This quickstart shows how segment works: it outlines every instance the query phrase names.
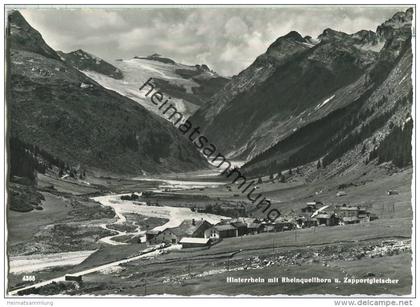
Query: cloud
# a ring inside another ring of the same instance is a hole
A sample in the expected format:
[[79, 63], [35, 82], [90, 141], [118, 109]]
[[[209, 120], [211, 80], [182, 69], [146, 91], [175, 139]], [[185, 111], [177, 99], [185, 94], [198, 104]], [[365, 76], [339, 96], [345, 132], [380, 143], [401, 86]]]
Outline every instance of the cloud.
[[240, 17], [234, 16], [235, 17], [231, 17], [225, 24], [224, 27], [225, 37], [233, 39], [239, 39], [241, 35], [242, 36], [248, 34], [249, 30], [249, 28], [247, 25]]
[[319, 6], [315, 7], [295, 6], [253, 7], [200, 7], [169, 7], [91, 8], [57, 8], [29, 7], [20, 10], [29, 23], [41, 33], [46, 41], [55, 49], [67, 52], [80, 48], [108, 60], [119, 58], [130, 58], [136, 55], [146, 55], [157, 53], [186, 64], [204, 63], [223, 75], [232, 75], [237, 74], [253, 62], [257, 56], [264, 52], [275, 39], [293, 30], [297, 31], [304, 35], [318, 36], [327, 27], [349, 33], [353, 33], [362, 29], [373, 30], [396, 12], [407, 9], [403, 7], [377, 6]]

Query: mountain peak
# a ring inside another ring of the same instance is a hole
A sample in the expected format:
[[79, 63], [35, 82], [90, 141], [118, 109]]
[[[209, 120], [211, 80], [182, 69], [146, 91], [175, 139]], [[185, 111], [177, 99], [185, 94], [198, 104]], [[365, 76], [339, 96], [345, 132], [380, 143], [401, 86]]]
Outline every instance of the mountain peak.
[[368, 30], [361, 30], [351, 35], [350, 36], [359, 44], [363, 44], [361, 45], [368, 44], [377, 44], [378, 40], [376, 33], [372, 31]]
[[267, 54], [276, 58], [282, 58], [284, 54], [288, 54], [293, 53], [297, 49], [308, 48], [302, 44], [307, 42], [297, 31], [292, 31], [287, 34], [278, 38], [276, 41], [271, 44], [267, 50]]
[[284, 38], [291, 39], [297, 41], [303, 42], [305, 41], [303, 37], [302, 38], [301, 34], [296, 31], [292, 31], [290, 32], [284, 36], [282, 37]]
[[209, 67], [205, 64], [196, 64], [195, 66], [197, 70], [206, 71], [211, 71]]
[[21, 26], [29, 26], [29, 25], [21, 14], [18, 10], [11, 10], [8, 14], [8, 18], [9, 24], [11, 24]]
[[173, 60], [169, 58], [164, 57], [161, 55], [157, 53], [153, 53], [153, 54], [143, 57], [145, 56], [136, 56], [133, 58], [138, 59], [144, 59], [156, 61], [161, 62], [167, 64], [175, 64], [177, 63]]
[[59, 52], [59, 54], [66, 62], [70, 64], [74, 67], [80, 70], [85, 71], [94, 71], [113, 78], [116, 79], [122, 79], [123, 75], [121, 71], [117, 68], [111, 64], [98, 57], [87, 52], [81, 49], [76, 50], [68, 53]]
[[9, 25], [26, 29], [30, 29], [34, 30], [25, 19], [21, 13], [17, 10], [12, 10], [8, 12], [8, 19]]
[[283, 42], [287, 41], [304, 42], [305, 42], [305, 39], [296, 31], [292, 31], [287, 34], [278, 38], [275, 42], [271, 44], [269, 48], [275, 48], [283, 44]]
[[60, 58], [54, 50], [46, 44], [39, 32], [32, 28], [19, 11], [13, 9], [8, 15], [8, 42], [13, 50], [14, 49], [23, 50], [31, 52], [40, 54], [44, 56], [58, 60], [60, 60]]
[[86, 60], [98, 60], [96, 61], [100, 62], [103, 60], [82, 49], [78, 49], [69, 53], [70, 54], [80, 57]]
[[382, 39], [386, 40], [394, 36], [402, 36], [406, 37], [410, 36], [412, 31], [411, 29], [412, 25], [413, 13], [413, 9], [409, 8], [404, 12], [399, 12], [395, 13], [392, 17], [377, 27], [376, 34]]
[[334, 30], [330, 28], [326, 28], [318, 37], [319, 40], [325, 42], [325, 41], [340, 40], [349, 36], [347, 33], [342, 32]]
[[[7, 42], [10, 46], [8, 73], [10, 77], [10, 98], [7, 102], [11, 118], [10, 125], [10, 135], [32, 146], [36, 145], [43, 153], [38, 155], [37, 161], [53, 161], [54, 167], [65, 163], [71, 167], [80, 165], [95, 172], [100, 169], [102, 173], [139, 174], [144, 173], [193, 170], [205, 168], [208, 164], [192, 144], [173, 129], [173, 125], [158, 118], [132, 99], [123, 96], [96, 83], [84, 73], [78, 71], [99, 73], [116, 78], [122, 73], [110, 64], [92, 55], [86, 56], [86, 51], [78, 50], [71, 53], [57, 53], [44, 42], [40, 34], [27, 23], [19, 12], [12, 12], [9, 17]], [[54, 59], [61, 54], [66, 61]], [[109, 149], [107, 144], [117, 144]], [[137, 82], [134, 92], [139, 91]], [[33, 164], [29, 170], [33, 171]], [[175, 148], [170, 144], [176, 144]]]

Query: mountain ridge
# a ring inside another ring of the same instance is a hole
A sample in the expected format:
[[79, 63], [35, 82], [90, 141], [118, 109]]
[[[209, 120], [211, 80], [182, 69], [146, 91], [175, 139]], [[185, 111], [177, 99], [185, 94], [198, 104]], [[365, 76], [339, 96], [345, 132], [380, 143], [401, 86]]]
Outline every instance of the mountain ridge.
[[[357, 166], [362, 169], [365, 164], [374, 162], [378, 150], [384, 151], [385, 141], [390, 136], [399, 134], [411, 139], [411, 128], [403, 129], [411, 120], [412, 91], [411, 74], [412, 59], [411, 40], [411, 33], [404, 30], [394, 29], [393, 35], [388, 37], [376, 58], [375, 63], [363, 74], [363, 78], [349, 87], [355, 89], [356, 85], [362, 81], [364, 89], [362, 95], [356, 100], [350, 99], [349, 103], [345, 104], [326, 115], [301, 128], [297, 129], [290, 135], [246, 163], [243, 167], [243, 171], [254, 175], [275, 170], [279, 172], [304, 165], [313, 174], [336, 175]], [[386, 159], [404, 167], [411, 164], [411, 145], [405, 142], [403, 147], [395, 153], [388, 152]], [[409, 9], [404, 15], [410, 17], [411, 13]], [[332, 122], [340, 119], [335, 126]], [[328, 124], [325, 120], [330, 120], [332, 124]], [[401, 16], [399, 12], [395, 15]], [[351, 91], [346, 92], [351, 95]]]
[[121, 71], [117, 68], [109, 63], [100, 58], [93, 55], [81, 49], [79, 49], [68, 53], [65, 53], [57, 50], [57, 54], [61, 57], [60, 58], [79, 70], [88, 70], [97, 72], [106, 75], [115, 79], [122, 79], [123, 75]]
[[[252, 74], [255, 65], [260, 59], [269, 57], [268, 52], [258, 57], [256, 61], [238, 75], [242, 83], [248, 86], [241, 91], [235, 91], [232, 84], [235, 78], [224, 87], [225, 92], [221, 91], [209, 103], [194, 114], [191, 120], [200, 125], [212, 139], [219, 141], [218, 145], [231, 159], [250, 160], [297, 130], [320, 117], [326, 116], [330, 112], [356, 100], [373, 86], [370, 80], [381, 83], [379, 76], [387, 76], [401, 50], [403, 45], [411, 36], [410, 18], [412, 18], [412, 8], [405, 12], [399, 12], [379, 26], [377, 32], [362, 30], [352, 34], [326, 29], [320, 35], [316, 44], [294, 53], [286, 48], [284, 52], [289, 55], [284, 62], [259, 72], [266, 75], [255, 82], [246, 74]], [[293, 31], [279, 38], [269, 47], [267, 51], [273, 46], [279, 47], [282, 41], [288, 41], [292, 38], [303, 45], [305, 39], [298, 33]], [[385, 30], [380, 30], [385, 26]]]
[[[74, 166], [79, 165], [83, 168], [102, 172], [121, 174], [139, 174], [200, 169], [207, 167], [207, 163], [196, 151], [190, 142], [177, 133], [169, 123], [150, 113], [137, 103], [113, 91], [106, 89], [64, 61], [46, 44], [41, 35], [28, 24], [18, 11], [14, 11], [8, 17], [10, 33], [8, 37], [10, 62], [8, 90], [8, 108], [10, 119], [10, 135], [25, 143], [35, 145], [52, 156]], [[26, 44], [18, 43], [26, 40], [31, 42]]]

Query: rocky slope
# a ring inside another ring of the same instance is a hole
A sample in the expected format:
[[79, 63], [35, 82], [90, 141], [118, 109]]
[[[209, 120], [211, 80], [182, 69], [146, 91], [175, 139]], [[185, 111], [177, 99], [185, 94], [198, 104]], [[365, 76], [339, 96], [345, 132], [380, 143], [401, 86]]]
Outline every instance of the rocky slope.
[[147, 111], [137, 103], [115, 92], [106, 89], [64, 61], [45, 43], [40, 34], [27, 23], [18, 11], [12, 11], [8, 19], [8, 72], [7, 95], [10, 137], [15, 138], [30, 148], [37, 147], [37, 152], [50, 157], [49, 161], [62, 161], [71, 166], [78, 165], [83, 168], [114, 173], [136, 174], [188, 170], [206, 167], [207, 163], [196, 151], [191, 143], [180, 135], [170, 124]]
[[[361, 100], [365, 101], [387, 77], [396, 62], [400, 57], [411, 36], [412, 9], [405, 12], [400, 12], [378, 27], [376, 32], [362, 30], [353, 34], [349, 34], [327, 29], [315, 40], [309, 37], [303, 37], [294, 31], [280, 38], [268, 48], [265, 54], [261, 55], [253, 64], [231, 80], [220, 92], [213, 96], [211, 102], [195, 113], [192, 118], [194, 124], [203, 126], [205, 133], [226, 155], [248, 161], [292, 136], [311, 124], [327, 117], [331, 113]], [[296, 146], [303, 145], [296, 139]]]
[[[313, 115], [318, 108], [318, 113], [310, 122], [300, 127], [295, 127], [290, 134], [265, 151], [256, 156], [243, 166], [243, 171], [252, 174], [274, 173], [304, 165], [309, 166], [313, 178], [319, 176], [328, 177], [344, 173], [356, 168], [362, 169], [363, 165], [373, 161], [380, 162], [392, 161], [396, 166], [403, 167], [411, 164], [411, 138], [412, 122], [411, 118], [412, 98], [412, 82], [411, 78], [412, 68], [411, 27], [412, 10], [402, 13], [397, 13], [390, 20], [379, 26], [376, 33], [353, 34], [347, 42], [352, 46], [373, 52], [363, 73], [356, 80], [332, 93], [331, 97], [314, 107]], [[327, 29], [320, 37], [322, 47], [327, 35], [327, 41], [341, 42], [347, 36], [342, 33], [334, 33]], [[379, 44], [383, 46], [378, 53], [374, 52]], [[323, 109], [323, 115], [319, 113]], [[355, 37], [359, 42], [355, 42]]]
[[[236, 101], [255, 92], [254, 89], [261, 85], [274, 74], [278, 67], [285, 63], [294, 56], [299, 54], [313, 47], [313, 43], [303, 38], [296, 32], [290, 32], [289, 34], [276, 40], [268, 49], [266, 53], [258, 57], [252, 65], [230, 80], [223, 89], [216, 93], [206, 105], [202, 107], [195, 113], [191, 119], [195, 124], [199, 124], [202, 128], [206, 130], [206, 135], [211, 136], [213, 141], [225, 151], [233, 151], [239, 148], [245, 142], [242, 140], [239, 145], [237, 142], [231, 143], [240, 133], [234, 131], [236, 128], [241, 129], [236, 122], [236, 120], [240, 121], [245, 125], [249, 125], [249, 129], [254, 129], [256, 124], [242, 120], [248, 116], [247, 120], [253, 117], [248, 117], [254, 110], [260, 107], [257, 101], [251, 109], [243, 110], [248, 107]], [[229, 130], [224, 132], [232, 133], [231, 139], [225, 139], [223, 135], [222, 127]], [[234, 121], [225, 128], [226, 121]], [[228, 120], [232, 113], [240, 112]], [[243, 133], [249, 135], [248, 131]], [[241, 113], [246, 112], [246, 114]]]
[[86, 70], [96, 72], [110, 77], [116, 79], [122, 79], [123, 75], [121, 71], [109, 63], [83, 50], [80, 49], [69, 53], [65, 53], [60, 51], [57, 52], [61, 59], [76, 68], [80, 70]]
[[45, 57], [58, 60], [60, 59], [56, 52], [50, 47], [46, 44], [42, 37], [40, 33], [34, 29], [29, 25], [21, 14], [16, 11], [8, 15], [8, 27], [7, 29], [8, 41], [10, 48], [18, 50], [22, 50], [39, 54]]

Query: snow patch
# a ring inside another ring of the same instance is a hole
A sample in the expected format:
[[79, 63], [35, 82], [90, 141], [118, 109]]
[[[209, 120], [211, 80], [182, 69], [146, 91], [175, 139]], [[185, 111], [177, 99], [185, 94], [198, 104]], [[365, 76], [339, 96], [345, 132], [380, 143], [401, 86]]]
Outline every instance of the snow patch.
[[80, 88], [84, 89], [88, 88], [93, 87], [93, 85], [84, 83], [83, 82], [80, 84]]
[[408, 77], [408, 74], [407, 74], [400, 80], [399, 85]]
[[336, 96], [334, 95], [330, 97], [325, 100], [320, 104], [318, 104], [315, 108], [315, 110], [318, 110], [324, 106]]
[[[146, 109], [167, 120], [168, 119], [157, 106], [151, 103], [149, 97], [145, 97], [146, 90], [139, 91], [139, 88], [150, 78], [157, 78], [167, 80], [171, 83], [185, 88], [188, 92], [192, 92], [192, 88], [200, 85], [192, 80], [183, 78], [174, 72], [178, 69], [186, 69], [187, 66], [179, 64], [174, 65], [170, 65], [156, 61], [136, 58], [127, 60], [113, 61], [111, 64], [115, 66], [118, 70], [122, 72], [124, 77], [123, 79], [117, 79], [89, 70], [82, 71], [85, 75], [99, 83], [103, 87], [112, 90], [137, 102]], [[175, 108], [187, 118], [193, 114], [199, 107], [183, 99], [179, 99], [172, 97], [169, 101]], [[167, 100], [170, 96], [162, 91], [165, 96]]]
[[359, 45], [355, 45], [355, 47], [360, 49], [366, 51], [380, 52], [383, 47], [385, 43], [385, 41], [375, 44], [371, 44]]

